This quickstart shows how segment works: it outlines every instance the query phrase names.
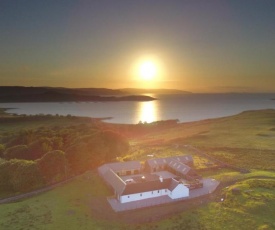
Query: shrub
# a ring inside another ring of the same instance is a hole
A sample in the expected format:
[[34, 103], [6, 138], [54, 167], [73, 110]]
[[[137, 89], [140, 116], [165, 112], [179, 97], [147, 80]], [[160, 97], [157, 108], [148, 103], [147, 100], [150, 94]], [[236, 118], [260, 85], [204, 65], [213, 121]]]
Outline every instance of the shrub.
[[54, 150], [56, 151], [51, 151], [45, 154], [41, 159], [37, 160], [37, 165], [38, 163], [39, 170], [45, 181], [51, 183], [59, 181], [65, 178], [68, 168], [67, 160], [66, 160], [64, 152], [59, 150]]
[[37, 163], [33, 161], [21, 160], [14, 159], [6, 162], [6, 175], [9, 179], [11, 187], [12, 187], [13, 191], [23, 192], [32, 190], [39, 187], [43, 185], [43, 180], [37, 166]]
[[22, 159], [29, 160], [29, 150], [28, 146], [24, 145], [17, 145], [6, 149], [4, 152], [4, 158], [8, 160], [13, 159]]

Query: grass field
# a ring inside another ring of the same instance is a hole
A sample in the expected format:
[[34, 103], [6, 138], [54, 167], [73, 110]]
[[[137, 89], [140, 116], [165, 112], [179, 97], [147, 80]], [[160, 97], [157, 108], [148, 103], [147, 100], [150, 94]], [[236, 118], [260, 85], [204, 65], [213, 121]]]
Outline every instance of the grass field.
[[[213, 157], [239, 167], [250, 169], [250, 173], [241, 173], [232, 169], [206, 170], [201, 172], [201, 176], [214, 178], [228, 184], [219, 192], [211, 197], [191, 202], [182, 202], [123, 213], [113, 213], [105, 198], [112, 194], [94, 172], [89, 172], [69, 183], [53, 190], [31, 198], [13, 203], [0, 205], [0, 229], [110, 229], [208, 229], [275, 229], [274, 215], [275, 211], [275, 164], [274, 160], [275, 148], [275, 110], [265, 110], [263, 111], [250, 111], [229, 117], [190, 123], [180, 124], [172, 128], [147, 134], [141, 138], [130, 139], [131, 147], [130, 152], [120, 159], [129, 160], [139, 160], [144, 161], [150, 155], [157, 157], [162, 157], [175, 155], [190, 154], [194, 156], [195, 166], [199, 169], [203, 169], [209, 160], [187, 150], [183, 150], [175, 147], [177, 144], [194, 146], [206, 152]], [[33, 126], [58, 124], [59, 117], [54, 120], [49, 120], [42, 123], [33, 123]], [[17, 124], [11, 127], [6, 124], [6, 131], [18, 127], [25, 127], [32, 122]], [[70, 125], [76, 121], [63, 119], [59, 125]], [[160, 145], [152, 145], [152, 141], [159, 140]]]
[[249, 111], [236, 115], [222, 118], [205, 120], [196, 122], [179, 124], [179, 125], [173, 128], [149, 135], [148, 138], [159, 139], [165, 140], [167, 142], [177, 142], [181, 141], [201, 147], [227, 147], [255, 149], [262, 150], [275, 149], [275, 110], [264, 110], [260, 111]]
[[[199, 206], [180, 202], [176, 204], [150, 208], [126, 213], [114, 213], [106, 202], [106, 196], [113, 195], [106, 187], [96, 174], [91, 171], [74, 180], [74, 181], [53, 190], [31, 198], [13, 203], [0, 205], [0, 229], [108, 229], [237, 229], [275, 229], [275, 222], [272, 213], [275, 213], [275, 173], [268, 173], [264, 172], [260, 173], [245, 174], [245, 178], [229, 172], [223, 172], [216, 178], [223, 177], [227, 180], [237, 178], [242, 180], [233, 185], [223, 189], [221, 194], [218, 194], [212, 202], [205, 201]], [[273, 178], [265, 179], [248, 179], [252, 176], [261, 176], [273, 176]], [[239, 188], [238, 194], [232, 194], [232, 188]], [[219, 201], [221, 197], [225, 198], [223, 202]]]

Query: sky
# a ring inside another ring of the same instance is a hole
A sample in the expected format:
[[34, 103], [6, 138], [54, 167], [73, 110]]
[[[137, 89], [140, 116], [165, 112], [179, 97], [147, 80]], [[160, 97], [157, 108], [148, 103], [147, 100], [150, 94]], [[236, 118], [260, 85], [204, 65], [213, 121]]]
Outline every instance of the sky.
[[[0, 0], [0, 85], [43, 86], [81, 88], [79, 87], [130, 88], [172, 88], [195, 92], [275, 92], [275, 0], [269, 0], [122, 0], [10, 0]], [[156, 65], [156, 74], [152, 80], [146, 80], [139, 76], [138, 70], [140, 63], [145, 60], [151, 60]]]

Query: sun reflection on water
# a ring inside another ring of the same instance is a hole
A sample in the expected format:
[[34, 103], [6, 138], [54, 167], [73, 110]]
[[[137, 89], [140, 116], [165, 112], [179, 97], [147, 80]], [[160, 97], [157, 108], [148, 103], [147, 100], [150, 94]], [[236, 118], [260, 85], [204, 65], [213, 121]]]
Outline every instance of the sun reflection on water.
[[138, 114], [138, 121], [141, 122], [146, 123], [150, 123], [159, 120], [159, 117], [157, 104], [157, 100], [153, 101], [145, 102], [141, 102], [139, 103]]

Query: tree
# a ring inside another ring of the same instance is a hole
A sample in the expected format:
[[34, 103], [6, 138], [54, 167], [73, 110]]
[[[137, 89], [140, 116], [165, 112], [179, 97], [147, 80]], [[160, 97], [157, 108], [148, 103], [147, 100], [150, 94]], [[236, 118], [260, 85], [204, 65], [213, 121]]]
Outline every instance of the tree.
[[5, 146], [2, 144], [0, 144], [0, 158], [3, 158], [5, 149]]
[[128, 151], [129, 145], [126, 139], [122, 136], [118, 134], [111, 131], [99, 131], [101, 132], [96, 132], [90, 135], [86, 135], [81, 137], [78, 137], [74, 144], [67, 148], [65, 154], [69, 164], [74, 173], [79, 173], [93, 168], [105, 162], [108, 162], [113, 160], [118, 156]]
[[37, 163], [41, 174], [47, 183], [53, 183], [61, 180], [66, 178], [67, 170], [68, 172], [68, 167], [67, 160], [66, 160], [64, 152], [59, 150], [54, 150], [56, 151], [51, 151], [45, 154], [41, 159], [37, 160]]
[[41, 175], [38, 169], [37, 164], [37, 163], [33, 161], [21, 160], [14, 159], [9, 161], [8, 160], [7, 171], [8, 177], [12, 187], [14, 191], [24, 192], [32, 190], [42, 186], [44, 183]]
[[112, 131], [110, 131], [106, 130], [108, 131], [103, 131], [101, 135], [102, 137], [103, 145], [106, 146], [107, 146], [108, 150], [104, 160], [106, 161], [110, 161], [123, 154], [127, 153], [129, 149], [129, 144], [126, 138], [123, 136], [119, 134]]
[[96, 157], [93, 153], [91, 148], [90, 150], [87, 144], [88, 143], [80, 142], [78, 143], [73, 145], [68, 148], [65, 153], [70, 167], [73, 173], [78, 174], [83, 172], [94, 167], [96, 165], [97, 161]]
[[24, 145], [18, 145], [8, 148], [5, 150], [3, 155], [5, 159], [9, 160], [12, 159], [23, 159], [28, 160], [30, 159], [28, 146]]
[[50, 138], [44, 137], [42, 137], [37, 140], [33, 142], [29, 145], [29, 149], [30, 159], [35, 160], [40, 158], [46, 153], [52, 150], [52, 142]]
[[60, 137], [55, 137], [52, 139], [53, 145], [53, 149], [57, 150], [61, 150], [62, 149], [64, 144], [63, 143], [63, 139]]
[[3, 191], [12, 191], [13, 189], [9, 176], [9, 162], [3, 159], [0, 159], [0, 190]]

